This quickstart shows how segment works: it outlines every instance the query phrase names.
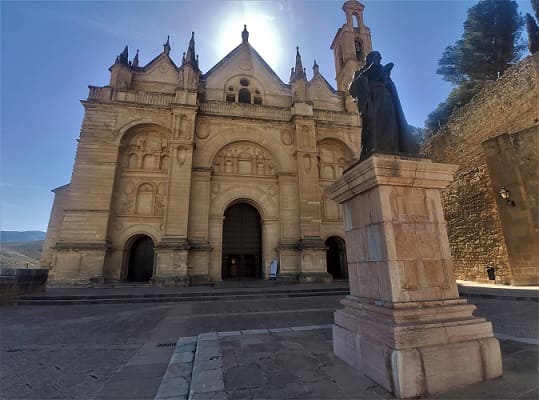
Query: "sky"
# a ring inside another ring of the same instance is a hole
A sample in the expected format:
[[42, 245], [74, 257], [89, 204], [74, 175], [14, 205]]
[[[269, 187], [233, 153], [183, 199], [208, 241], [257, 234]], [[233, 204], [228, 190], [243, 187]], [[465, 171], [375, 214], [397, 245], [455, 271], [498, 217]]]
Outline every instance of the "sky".
[[[88, 97], [88, 85], [103, 86], [108, 84], [110, 76], [108, 69], [125, 46], [129, 46], [129, 59], [139, 50], [140, 65], [145, 65], [163, 51], [163, 45], [170, 34], [171, 56], [178, 66], [194, 30], [200, 70], [206, 72], [241, 42], [241, 32], [245, 23], [250, 34], [249, 41], [285, 83], [289, 80], [290, 68], [294, 66], [297, 45], [310, 80], [315, 58], [323, 76], [336, 88], [334, 60], [330, 45], [337, 31], [344, 23], [343, 1], [327, 0], [227, 1], [222, 0], [190, 1], [112, 1], [104, 2], [82, 1], [30, 2], [4, 0], [0, 2], [1, 24], [0, 122], [0, 230], [46, 230], [53, 199], [52, 189], [70, 181], [83, 114], [82, 100]], [[452, 86], [435, 73], [438, 60], [446, 46], [451, 45], [461, 37], [467, 9], [477, 2], [472, 0], [426, 1], [392, 0], [364, 0], [364, 22], [371, 30], [373, 49], [381, 52], [384, 63], [395, 62], [392, 73], [407, 120], [412, 125], [422, 127], [428, 113], [446, 98]], [[529, 0], [518, 1], [520, 13], [531, 12]]]

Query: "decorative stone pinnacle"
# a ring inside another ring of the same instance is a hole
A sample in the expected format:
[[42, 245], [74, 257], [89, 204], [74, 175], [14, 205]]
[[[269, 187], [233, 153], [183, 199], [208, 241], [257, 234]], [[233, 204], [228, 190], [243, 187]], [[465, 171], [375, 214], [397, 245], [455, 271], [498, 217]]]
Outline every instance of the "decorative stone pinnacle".
[[246, 24], [244, 24], [244, 30], [242, 32], [242, 42], [244, 43], [248, 43], [249, 33], [246, 28]]
[[167, 39], [166, 43], [162, 46], [164, 46], [164, 52], [168, 55], [170, 52], [171, 48], [169, 40], [170, 36], [168, 34]]

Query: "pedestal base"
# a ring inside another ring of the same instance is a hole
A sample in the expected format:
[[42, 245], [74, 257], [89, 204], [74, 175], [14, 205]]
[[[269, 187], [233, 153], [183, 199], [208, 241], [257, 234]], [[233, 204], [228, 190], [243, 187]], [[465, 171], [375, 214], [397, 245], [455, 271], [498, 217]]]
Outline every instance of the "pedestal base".
[[385, 306], [363, 303], [356, 297], [349, 296], [342, 301], [345, 308], [335, 313], [335, 324], [333, 328], [333, 346], [335, 354], [398, 397], [404, 398], [428, 395], [473, 383], [502, 376], [501, 354], [498, 340], [493, 337], [491, 324], [483, 318], [475, 317], [471, 314], [475, 307], [460, 299], [387, 305]]

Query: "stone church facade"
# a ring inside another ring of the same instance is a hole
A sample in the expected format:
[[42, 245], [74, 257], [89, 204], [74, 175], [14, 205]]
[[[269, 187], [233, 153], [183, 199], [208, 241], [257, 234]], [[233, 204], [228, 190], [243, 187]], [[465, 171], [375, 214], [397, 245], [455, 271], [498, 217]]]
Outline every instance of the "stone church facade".
[[343, 4], [346, 22], [338, 31], [331, 46], [335, 57], [337, 90], [333, 89], [314, 63], [311, 80], [307, 77], [299, 51], [288, 84], [282, 81], [249, 43], [247, 28], [242, 32], [240, 44], [206, 73], [199, 70], [193, 34], [179, 67], [174, 63], [168, 39], [162, 53], [145, 66], [139, 66], [138, 54], [129, 62], [127, 46], [110, 69], [110, 84], [102, 87], [90, 87], [89, 96], [83, 103], [85, 111], [71, 182], [54, 190], [55, 197], [43, 253], [43, 265], [50, 269], [49, 282], [58, 285], [120, 280], [148, 281], [156, 285], [171, 286], [238, 278], [268, 279], [272, 260], [279, 262], [279, 277], [307, 281], [324, 281], [347, 276], [341, 207], [326, 197], [323, 191], [358, 157], [360, 146], [360, 122], [355, 105], [345, 92], [351, 77], [371, 48], [370, 31], [363, 23], [361, 3], [353, 0]]

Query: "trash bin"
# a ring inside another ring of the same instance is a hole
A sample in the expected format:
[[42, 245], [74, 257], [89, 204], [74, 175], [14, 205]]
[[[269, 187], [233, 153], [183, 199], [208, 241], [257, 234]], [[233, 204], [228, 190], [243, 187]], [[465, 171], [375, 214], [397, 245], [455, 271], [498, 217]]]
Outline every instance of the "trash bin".
[[488, 279], [491, 280], [495, 281], [495, 268], [490, 266], [486, 268], [487, 276], [488, 274]]

